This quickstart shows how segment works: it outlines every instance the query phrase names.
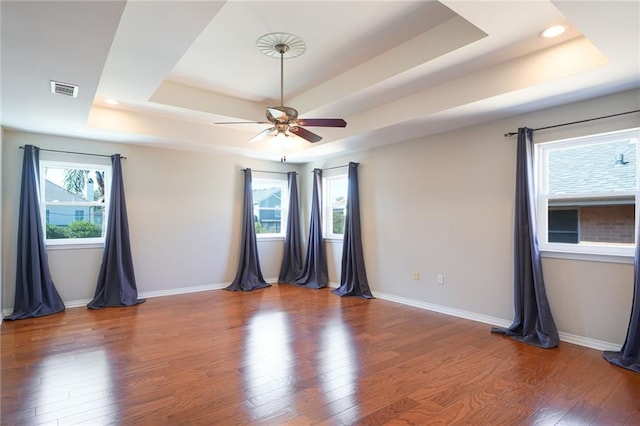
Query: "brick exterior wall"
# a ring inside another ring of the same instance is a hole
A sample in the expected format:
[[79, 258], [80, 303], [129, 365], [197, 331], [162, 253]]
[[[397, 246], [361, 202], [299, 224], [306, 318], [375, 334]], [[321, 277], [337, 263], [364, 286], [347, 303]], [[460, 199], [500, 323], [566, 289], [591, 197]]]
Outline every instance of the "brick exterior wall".
[[580, 240], [586, 242], [635, 243], [634, 232], [635, 217], [634, 205], [616, 205], [612, 206], [584, 206], [579, 208], [580, 236]]

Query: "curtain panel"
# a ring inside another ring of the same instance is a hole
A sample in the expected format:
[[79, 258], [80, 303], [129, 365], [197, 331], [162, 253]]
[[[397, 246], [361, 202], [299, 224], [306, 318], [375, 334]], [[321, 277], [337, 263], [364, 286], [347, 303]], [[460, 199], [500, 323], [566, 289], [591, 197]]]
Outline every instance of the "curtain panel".
[[358, 163], [350, 162], [348, 170], [348, 186], [345, 225], [345, 230], [343, 238], [343, 246], [341, 268], [341, 277], [340, 286], [332, 292], [341, 296], [351, 296], [367, 298], [373, 298], [368, 283], [364, 260], [362, 241], [359, 198], [358, 179]]
[[143, 303], [146, 299], [139, 299], [134, 270], [130, 239], [120, 153], [111, 156], [112, 170], [112, 179], [110, 195], [110, 204], [103, 256], [93, 300], [86, 306], [90, 309], [99, 309], [107, 307], [116, 307], [131, 306]]
[[244, 170], [244, 180], [243, 201], [242, 230], [240, 246], [240, 254], [237, 272], [235, 277], [231, 284], [224, 289], [231, 291], [250, 291], [271, 286], [265, 282], [262, 274], [259, 260], [255, 227], [253, 209], [252, 176], [250, 167]]
[[39, 148], [31, 145], [25, 145], [24, 150], [20, 197], [17, 254], [16, 282], [13, 313], [4, 319], [11, 320], [31, 318], [44, 316], [64, 311], [65, 307], [51, 277], [45, 243], [45, 236], [40, 209], [40, 189]]
[[491, 332], [507, 335], [518, 341], [543, 348], [550, 348], [557, 347], [559, 343], [559, 336], [547, 299], [536, 233], [535, 204], [535, 193], [533, 175], [533, 130], [526, 128], [518, 128], [516, 177], [514, 246], [514, 303], [515, 317], [511, 326], [507, 328], [492, 328]]
[[292, 284], [296, 284], [308, 288], [318, 289], [326, 287], [328, 283], [328, 269], [325, 249], [323, 241], [321, 209], [322, 179], [322, 169], [313, 169], [313, 185], [311, 213], [309, 235], [306, 254], [304, 264], [301, 271]]
[[640, 259], [640, 224], [636, 224], [636, 243], [634, 273], [634, 284], [631, 314], [625, 341], [620, 351], [605, 351], [603, 357], [612, 364], [622, 367], [635, 372], [640, 373], [640, 281], [639, 265]]
[[286, 235], [285, 236], [283, 258], [279, 275], [279, 283], [292, 283], [301, 272], [303, 265], [302, 258], [300, 225], [299, 212], [299, 206], [297, 186], [297, 172], [287, 172], [289, 191], [289, 211], [287, 221]]

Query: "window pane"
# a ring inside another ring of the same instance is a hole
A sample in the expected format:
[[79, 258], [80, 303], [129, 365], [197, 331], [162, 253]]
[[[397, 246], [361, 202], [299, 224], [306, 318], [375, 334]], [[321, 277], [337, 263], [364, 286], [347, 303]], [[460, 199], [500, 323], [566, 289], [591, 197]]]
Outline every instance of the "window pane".
[[580, 145], [550, 150], [548, 156], [548, 195], [569, 194], [582, 194], [627, 191], [636, 191], [636, 144], [624, 139], [618, 141], [594, 144]]
[[101, 170], [76, 169], [59, 167], [46, 166], [44, 169], [45, 177], [45, 187], [44, 189], [46, 202], [79, 202], [104, 201], [105, 191], [104, 181], [105, 171]]
[[333, 209], [332, 228], [333, 234], [344, 235], [345, 215], [345, 209]]
[[79, 168], [44, 165], [43, 170], [44, 176], [42, 189], [44, 202], [45, 216], [46, 240], [52, 240], [94, 238], [104, 238], [105, 225], [105, 170], [84, 168]]
[[99, 238], [103, 237], [103, 228], [105, 210], [104, 205], [87, 206], [79, 210], [77, 206], [67, 205], [46, 204], [46, 239], [92, 238]]
[[325, 214], [325, 234], [329, 237], [337, 237], [343, 235], [346, 215], [346, 209], [348, 189], [348, 179], [346, 175], [342, 175], [325, 178], [325, 192], [324, 196], [325, 204], [324, 210]]
[[252, 185], [253, 201], [254, 223], [257, 234], [280, 234], [282, 231], [282, 198], [284, 187], [283, 182], [279, 181], [271, 181], [256, 179]]

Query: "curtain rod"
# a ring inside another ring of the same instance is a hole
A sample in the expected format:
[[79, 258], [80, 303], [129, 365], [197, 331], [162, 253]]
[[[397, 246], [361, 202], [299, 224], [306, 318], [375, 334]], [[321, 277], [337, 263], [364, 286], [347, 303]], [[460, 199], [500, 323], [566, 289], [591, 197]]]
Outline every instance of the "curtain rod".
[[[592, 118], [578, 121], [570, 122], [554, 125], [533, 129], [530, 130], [536, 131], [549, 129], [559, 127], [588, 122], [613, 117], [640, 112], [640, 110], [634, 110], [610, 115]], [[504, 137], [510, 137], [517, 134], [517, 132], [509, 132], [504, 134]]]
[[[288, 174], [289, 172], [268, 171], [260, 170], [256, 170], [250, 169], [254, 172], [261, 173], [282, 174]], [[243, 172], [247, 170], [247, 168], [244, 168], [239, 170], [242, 172]], [[297, 173], [296, 174], [298, 173], [294, 171], [293, 173]]]
[[[269, 171], [259, 170], [255, 170], [251, 170], [258, 173], [262, 173], [283, 174], [287, 174], [288, 172]], [[324, 171], [335, 169], [347, 167], [350, 165], [348, 164], [345, 165], [343, 165], [326, 168], [320, 169]], [[245, 168], [241, 169], [239, 170], [243, 172], [247, 169]], [[359, 165], [359, 162], [354, 164]], [[293, 172], [296, 173], [297, 175], [297, 172]]]
[[[324, 171], [329, 170], [336, 169], [340, 168], [349, 167], [349, 164], [345, 164], [347, 165], [342, 165], [331, 167], [325, 168], [320, 169]], [[354, 163], [357, 165], [359, 165], [359, 163]]]
[[[72, 154], [83, 155], [101, 157], [111, 158], [112, 156], [113, 155], [97, 154], [90, 153], [71, 151], [57, 150], [49, 149], [37, 148], [41, 151], [44, 151], [62, 153]], [[121, 156], [121, 159], [127, 159], [127, 157]], [[24, 150], [24, 146], [20, 146], [19, 148]]]

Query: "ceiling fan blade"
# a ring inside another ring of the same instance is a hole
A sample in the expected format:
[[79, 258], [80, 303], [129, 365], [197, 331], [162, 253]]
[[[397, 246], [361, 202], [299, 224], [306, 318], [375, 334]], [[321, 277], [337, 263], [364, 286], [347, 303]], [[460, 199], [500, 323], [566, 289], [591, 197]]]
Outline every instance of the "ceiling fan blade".
[[272, 124], [268, 122], [256, 121], [230, 121], [228, 122], [216, 122], [212, 123], [215, 125], [234, 124]]
[[322, 138], [322, 137], [310, 131], [298, 126], [293, 126], [289, 128], [290, 132], [312, 143], [318, 142], [323, 139]]
[[276, 130], [275, 127], [271, 127], [264, 130], [249, 140], [250, 144], [261, 140], [269, 136], [272, 132]]
[[327, 118], [311, 118], [307, 119], [298, 119], [297, 124], [302, 126], [323, 127], [346, 127], [347, 124], [345, 120], [341, 119]]

